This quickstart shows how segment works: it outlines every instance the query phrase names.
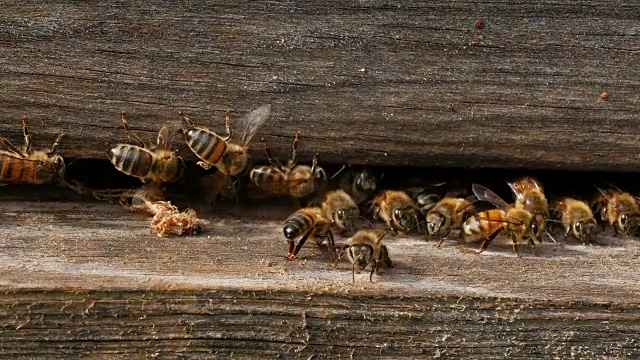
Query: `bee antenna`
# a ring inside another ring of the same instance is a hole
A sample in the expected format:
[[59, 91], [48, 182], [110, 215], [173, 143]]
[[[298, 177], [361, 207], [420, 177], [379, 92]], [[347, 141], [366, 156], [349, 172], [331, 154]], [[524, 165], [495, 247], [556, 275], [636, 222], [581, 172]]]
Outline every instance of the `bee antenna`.
[[354, 284], [355, 282], [355, 260], [352, 264], [352, 280]]
[[376, 180], [376, 182], [380, 182], [384, 177], [385, 173], [383, 172], [380, 177]]
[[557, 242], [553, 236], [547, 231], [545, 229], [545, 233], [554, 243], [558, 243]]
[[594, 185], [599, 192], [609, 201], [611, 201], [612, 200], [606, 192], [599, 187]]
[[328, 179], [331, 180], [332, 180], [343, 171], [344, 171], [347, 166], [343, 164], [341, 168]]
[[617, 190], [618, 192], [623, 193], [623, 192], [620, 188], [615, 185], [611, 183], [607, 183], [607, 185]]

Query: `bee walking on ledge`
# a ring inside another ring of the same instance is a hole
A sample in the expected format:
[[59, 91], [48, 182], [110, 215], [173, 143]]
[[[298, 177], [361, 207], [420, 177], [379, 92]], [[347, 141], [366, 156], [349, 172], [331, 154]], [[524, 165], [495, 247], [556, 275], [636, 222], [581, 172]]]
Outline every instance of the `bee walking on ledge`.
[[355, 271], [356, 265], [360, 270], [364, 270], [371, 263], [370, 282], [372, 282], [372, 277], [374, 273], [378, 274], [378, 270], [380, 263], [384, 263], [389, 268], [393, 267], [387, 247], [381, 242], [387, 232], [380, 233], [379, 231], [371, 231], [361, 230], [354, 235], [348, 242], [347, 254], [352, 264], [352, 279], [355, 283]]
[[[285, 236], [288, 240], [288, 253], [287, 258], [290, 260], [295, 260], [300, 249], [309, 238], [316, 241], [320, 245], [326, 245], [330, 257], [334, 260], [335, 247], [333, 235], [331, 231], [331, 219], [326, 217], [322, 209], [310, 207], [300, 209], [293, 213], [285, 220], [285, 224], [283, 230]], [[295, 243], [295, 239], [301, 237], [297, 245]]]
[[64, 160], [61, 156], [56, 154], [59, 142], [63, 134], [59, 134], [49, 150], [47, 151], [41, 150], [33, 151], [31, 147], [31, 136], [28, 131], [27, 122], [27, 117], [22, 118], [22, 125], [24, 140], [24, 148], [22, 151], [15, 147], [9, 140], [4, 137], [0, 136], [0, 142], [9, 150], [0, 150], [0, 184], [15, 184], [19, 183], [36, 184], [40, 184], [51, 183], [55, 181], [63, 181], [65, 166]]

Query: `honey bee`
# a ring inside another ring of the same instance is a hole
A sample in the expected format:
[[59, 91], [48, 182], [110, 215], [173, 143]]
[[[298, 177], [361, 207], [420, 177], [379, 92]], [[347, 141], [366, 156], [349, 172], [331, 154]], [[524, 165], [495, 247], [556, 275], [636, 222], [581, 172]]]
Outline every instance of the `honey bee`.
[[297, 151], [300, 134], [299, 130], [296, 134], [293, 144], [291, 158], [285, 167], [278, 159], [275, 159], [267, 143], [264, 142], [265, 150], [268, 160], [271, 165], [259, 166], [252, 169], [249, 176], [253, 184], [261, 191], [272, 196], [289, 196], [295, 198], [303, 198], [315, 193], [323, 191], [326, 186], [327, 178], [325, 171], [317, 165], [317, 156], [313, 157], [312, 163], [311, 167], [304, 165], [297, 165]]
[[230, 117], [229, 112], [227, 112], [225, 124], [227, 136], [223, 138], [208, 129], [194, 126], [193, 122], [184, 113], [180, 113], [187, 127], [183, 129], [188, 147], [201, 160], [196, 163], [204, 169], [209, 169], [214, 165], [223, 175], [236, 176], [240, 175], [250, 168], [250, 159], [248, 151], [248, 144], [270, 113], [271, 105], [267, 104], [259, 107], [246, 115], [239, 121], [243, 130], [242, 136], [238, 144], [228, 142], [232, 135], [229, 125]]
[[441, 235], [441, 240], [438, 245], [439, 248], [452, 229], [456, 229], [461, 227], [463, 222], [476, 211], [473, 205], [475, 198], [452, 198], [446, 197], [439, 201], [428, 211], [426, 216], [427, 230], [430, 236]]
[[537, 181], [529, 177], [525, 177], [517, 181], [508, 183], [516, 198], [515, 207], [529, 211], [534, 217], [540, 232], [544, 233], [546, 228], [546, 222], [549, 217], [549, 206], [542, 187]]
[[27, 118], [25, 117], [21, 120], [25, 145], [23, 151], [19, 150], [6, 138], [0, 136], [0, 141], [9, 151], [0, 150], [0, 184], [16, 184], [20, 183], [37, 184], [41, 184], [50, 183], [56, 181], [62, 181], [65, 168], [65, 164], [63, 158], [56, 153], [62, 134], [58, 135], [51, 148], [47, 151], [42, 150], [34, 151], [31, 148], [31, 140], [27, 125]]
[[378, 270], [380, 263], [384, 263], [388, 268], [392, 268], [393, 264], [389, 256], [388, 248], [381, 242], [386, 234], [386, 232], [381, 233], [374, 231], [360, 230], [353, 237], [349, 239], [347, 253], [348, 257], [352, 263], [353, 268], [352, 275], [353, 282], [355, 282], [355, 271], [356, 265], [360, 270], [364, 270], [371, 263], [370, 282], [372, 282], [372, 277], [374, 273], [378, 274]]
[[592, 211], [588, 205], [584, 202], [570, 198], [565, 198], [558, 203], [556, 209], [561, 215], [561, 221], [564, 227], [565, 233], [564, 231], [565, 240], [570, 234], [585, 244], [592, 243], [595, 237], [597, 230], [597, 224]]
[[627, 235], [631, 235], [640, 228], [640, 207], [635, 197], [628, 193], [615, 189], [603, 190], [598, 188], [600, 193], [596, 198], [596, 211], [600, 213], [601, 219], [612, 227], [616, 236], [621, 232]]
[[528, 242], [535, 255], [535, 244], [534, 239], [539, 241], [541, 233], [537, 223], [530, 212], [522, 208], [511, 206], [496, 194], [484, 186], [477, 184], [473, 184], [472, 189], [478, 200], [490, 202], [498, 208], [479, 213], [467, 219], [462, 226], [462, 230], [465, 238], [468, 242], [471, 241], [483, 240], [482, 244], [480, 249], [476, 251], [468, 249], [460, 249], [464, 252], [471, 252], [477, 254], [483, 253], [500, 231], [506, 232], [507, 236], [513, 243], [513, 251], [519, 257], [518, 243], [524, 240]]
[[[322, 209], [314, 207], [306, 207], [298, 210], [292, 214], [285, 220], [285, 224], [283, 230], [285, 236], [288, 240], [288, 253], [287, 258], [290, 260], [295, 260], [299, 251], [306, 241], [311, 238], [321, 245], [327, 242], [327, 247], [330, 257], [335, 260], [334, 254], [335, 250], [334, 238], [330, 228], [332, 223], [331, 219], [326, 217]], [[301, 237], [297, 245], [295, 245], [295, 238]]]
[[349, 169], [340, 179], [338, 182], [338, 187], [349, 194], [357, 204], [361, 204], [369, 200], [376, 190], [377, 182], [381, 179], [377, 179], [371, 170], [365, 168], [360, 170]]
[[418, 193], [415, 197], [415, 202], [422, 212], [422, 213], [426, 215], [441, 199], [440, 195], [433, 193], [425, 192]]
[[185, 165], [183, 159], [179, 156], [175, 150], [171, 150], [171, 143], [176, 130], [167, 123], [160, 130], [157, 137], [157, 142], [156, 146], [148, 148], [142, 140], [136, 135], [131, 133], [126, 118], [124, 111], [121, 116], [123, 126], [128, 138], [137, 142], [140, 145], [123, 144], [119, 144], [109, 150], [107, 156], [116, 169], [124, 173], [138, 178], [145, 183], [154, 183], [156, 184], [174, 182], [178, 180], [184, 173]]
[[349, 194], [342, 190], [338, 189], [327, 193], [322, 204], [322, 208], [326, 218], [330, 218], [335, 226], [342, 231], [351, 231], [356, 228], [356, 223], [360, 215], [360, 209]]
[[394, 234], [398, 234], [398, 230], [407, 233], [422, 233], [422, 222], [419, 218], [419, 211], [414, 202], [405, 192], [399, 191], [386, 190], [382, 192], [372, 200], [372, 211], [374, 219], [382, 219], [390, 228]]

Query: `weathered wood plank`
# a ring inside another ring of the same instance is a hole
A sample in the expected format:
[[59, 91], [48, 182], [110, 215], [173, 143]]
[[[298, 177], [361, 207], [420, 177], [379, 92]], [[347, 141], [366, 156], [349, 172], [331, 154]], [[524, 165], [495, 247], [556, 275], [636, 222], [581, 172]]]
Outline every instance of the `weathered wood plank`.
[[[66, 133], [61, 152], [68, 157], [103, 158], [106, 148], [123, 139], [117, 114], [127, 110], [133, 127], [151, 139], [163, 121], [177, 118], [176, 111], [184, 110], [202, 125], [221, 131], [224, 111], [233, 107], [239, 114], [265, 103], [273, 103], [273, 115], [261, 132], [278, 153], [287, 153], [293, 132], [303, 131], [301, 150], [304, 159], [319, 151], [323, 162], [393, 165], [552, 168], [586, 168], [604, 170], [635, 170], [640, 162], [639, 119], [640, 7], [636, 3], [613, 1], [516, 3], [458, 1], [440, 5], [385, 1], [353, 2], [230, 2], [211, 5], [199, 2], [103, 4], [58, 2], [8, 5], [0, 16], [0, 101], [3, 107], [0, 132], [13, 140], [19, 140], [19, 118], [26, 114], [32, 118], [34, 137], [44, 147], [57, 131]], [[485, 22], [482, 30], [473, 26], [477, 18]], [[610, 95], [606, 101], [599, 98], [606, 90]], [[193, 159], [184, 146], [181, 154]], [[446, 109], [452, 103], [456, 112]]]
[[[148, 218], [125, 213], [119, 206], [98, 202], [11, 201], [11, 194], [1, 203], [0, 266], [0, 349], [3, 356], [24, 357], [43, 356], [63, 358], [76, 357], [89, 352], [96, 358], [144, 356], [234, 357], [247, 358], [328, 358], [468, 357], [537, 359], [578, 357], [588, 359], [614, 358], [631, 359], [640, 356], [637, 334], [640, 329], [640, 273], [637, 267], [640, 251], [637, 240], [602, 236], [602, 246], [586, 247], [574, 244], [543, 244], [538, 258], [525, 251], [525, 258], [515, 259], [508, 244], [492, 246], [482, 257], [456, 253], [453, 240], [440, 249], [422, 239], [407, 237], [389, 238], [388, 243], [395, 266], [368, 283], [368, 274], [360, 274], [352, 284], [350, 264], [342, 262], [332, 269], [325, 253], [306, 245], [299, 254], [307, 259], [293, 262], [285, 261], [286, 243], [281, 233], [282, 215], [291, 210], [283, 207], [200, 209], [202, 216], [212, 222], [201, 236], [162, 239], [148, 233]], [[65, 198], [66, 192], [49, 192]]]

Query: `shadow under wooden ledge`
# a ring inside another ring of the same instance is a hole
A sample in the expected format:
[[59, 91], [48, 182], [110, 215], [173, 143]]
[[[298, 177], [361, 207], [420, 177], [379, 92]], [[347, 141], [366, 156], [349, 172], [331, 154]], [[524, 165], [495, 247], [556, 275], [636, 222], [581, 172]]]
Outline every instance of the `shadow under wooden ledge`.
[[455, 241], [446, 242], [443, 248], [419, 238], [399, 237], [386, 240], [396, 267], [385, 269], [370, 284], [367, 273], [357, 274], [355, 284], [351, 280], [351, 265], [344, 261], [333, 269], [327, 255], [311, 244], [301, 250], [302, 261], [285, 261], [286, 245], [276, 213], [288, 209], [272, 209], [268, 218], [241, 208], [243, 218], [236, 217], [233, 210], [214, 212], [207, 208], [199, 209], [202, 217], [211, 222], [199, 236], [162, 238], [149, 234], [149, 218], [124, 212], [119, 206], [101, 202], [44, 202], [4, 201], [0, 242], [0, 318], [3, 355], [21, 356], [78, 356], [89, 351], [96, 357], [166, 355], [178, 351], [198, 358], [223, 357], [334, 358], [351, 356], [357, 358], [438, 357], [538, 358], [578, 356], [591, 359], [604, 354], [614, 358], [633, 358], [640, 355], [636, 337], [640, 326], [640, 248], [637, 240], [602, 236], [600, 246], [587, 247], [573, 243], [544, 243], [537, 258], [523, 247], [524, 258], [516, 258], [507, 244], [492, 246], [481, 256], [457, 253]]

